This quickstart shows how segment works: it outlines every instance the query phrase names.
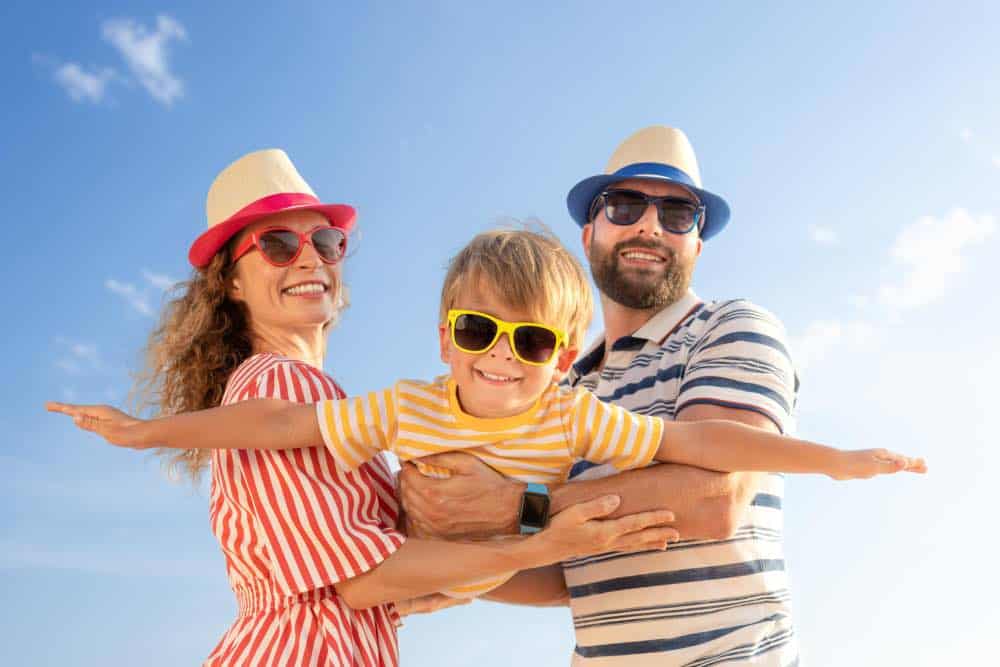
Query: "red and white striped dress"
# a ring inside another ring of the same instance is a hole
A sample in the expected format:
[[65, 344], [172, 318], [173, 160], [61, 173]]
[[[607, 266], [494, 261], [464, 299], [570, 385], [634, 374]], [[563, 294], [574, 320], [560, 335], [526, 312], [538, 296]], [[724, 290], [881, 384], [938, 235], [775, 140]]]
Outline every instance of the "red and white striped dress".
[[[317, 447], [292, 450], [218, 450], [213, 453], [210, 520], [225, 556], [227, 573], [238, 602], [238, 618], [205, 662], [209, 666], [260, 665], [308, 665], [395, 667], [398, 663], [397, 627], [400, 619], [392, 604], [354, 611], [338, 596], [333, 585], [372, 569], [396, 550], [405, 539], [395, 528], [398, 509], [392, 476], [381, 455], [354, 472], [342, 472], [320, 442]], [[228, 381], [223, 405], [254, 398], [276, 398], [306, 403], [344, 397], [343, 391], [329, 376], [308, 364], [272, 354], [258, 354], [243, 362]]]

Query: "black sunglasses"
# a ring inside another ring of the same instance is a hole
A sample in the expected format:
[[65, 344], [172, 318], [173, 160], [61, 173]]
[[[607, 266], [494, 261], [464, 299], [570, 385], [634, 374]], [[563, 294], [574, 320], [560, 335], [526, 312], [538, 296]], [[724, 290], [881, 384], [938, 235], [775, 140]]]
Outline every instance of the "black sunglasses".
[[592, 221], [602, 205], [608, 221], [616, 225], [625, 226], [634, 224], [641, 219], [650, 204], [656, 205], [658, 222], [664, 230], [671, 233], [683, 235], [700, 226], [703, 221], [705, 213], [705, 206], [684, 197], [670, 196], [652, 196], [636, 190], [620, 189], [612, 189], [603, 192], [595, 198], [588, 218]]

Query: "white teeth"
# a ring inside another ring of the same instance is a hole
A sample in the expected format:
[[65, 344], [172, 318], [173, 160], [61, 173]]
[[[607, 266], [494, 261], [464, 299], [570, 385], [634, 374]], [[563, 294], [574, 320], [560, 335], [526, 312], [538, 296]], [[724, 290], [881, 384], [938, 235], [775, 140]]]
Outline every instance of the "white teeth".
[[515, 380], [516, 378], [505, 376], [496, 375], [479, 370], [481, 371], [477, 371], [487, 379], [492, 381], [507, 382]]
[[319, 294], [326, 291], [326, 287], [319, 283], [309, 283], [295, 286], [283, 290], [285, 294], [294, 295], [315, 294]]
[[663, 260], [658, 256], [638, 251], [628, 251], [622, 254], [624, 258], [635, 259], [650, 261], [662, 262]]

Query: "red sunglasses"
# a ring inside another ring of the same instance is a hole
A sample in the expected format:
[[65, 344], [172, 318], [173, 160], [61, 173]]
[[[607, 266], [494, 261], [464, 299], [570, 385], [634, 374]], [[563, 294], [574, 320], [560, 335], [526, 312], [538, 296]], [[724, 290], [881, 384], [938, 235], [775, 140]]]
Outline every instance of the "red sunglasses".
[[234, 253], [231, 263], [234, 263], [254, 248], [259, 249], [265, 260], [276, 267], [291, 265], [299, 256], [305, 244], [311, 244], [324, 264], [333, 264], [344, 258], [348, 239], [342, 230], [329, 226], [322, 226], [303, 233], [284, 227], [271, 227], [254, 232], [240, 244]]

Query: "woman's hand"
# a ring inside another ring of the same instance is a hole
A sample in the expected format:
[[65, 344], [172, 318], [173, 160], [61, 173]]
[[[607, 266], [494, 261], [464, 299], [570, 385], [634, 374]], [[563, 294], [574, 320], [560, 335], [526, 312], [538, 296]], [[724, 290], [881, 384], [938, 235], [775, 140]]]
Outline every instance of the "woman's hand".
[[886, 449], [868, 449], [839, 452], [834, 469], [828, 475], [834, 479], [840, 480], [857, 479], [866, 479], [881, 474], [890, 474], [904, 471], [923, 474], [927, 472], [927, 465], [923, 458], [914, 458], [905, 456]]
[[399, 601], [394, 603], [398, 613], [402, 616], [430, 613], [454, 606], [469, 604], [474, 598], [457, 598], [439, 593], [432, 594]]
[[552, 519], [548, 528], [529, 539], [537, 541], [550, 556], [549, 562], [571, 558], [617, 551], [643, 551], [666, 548], [669, 543], [679, 539], [679, 533], [673, 528], [665, 525], [674, 521], [674, 514], [667, 510], [656, 510], [629, 515], [616, 519], [600, 519], [615, 511], [620, 503], [620, 496], [610, 495], [574, 505], [564, 510]]
[[56, 402], [46, 402], [47, 411], [65, 414], [73, 418], [74, 424], [81, 429], [96, 433], [112, 444], [135, 449], [146, 449], [156, 445], [147, 438], [146, 420], [138, 419], [107, 405], [81, 405]]

